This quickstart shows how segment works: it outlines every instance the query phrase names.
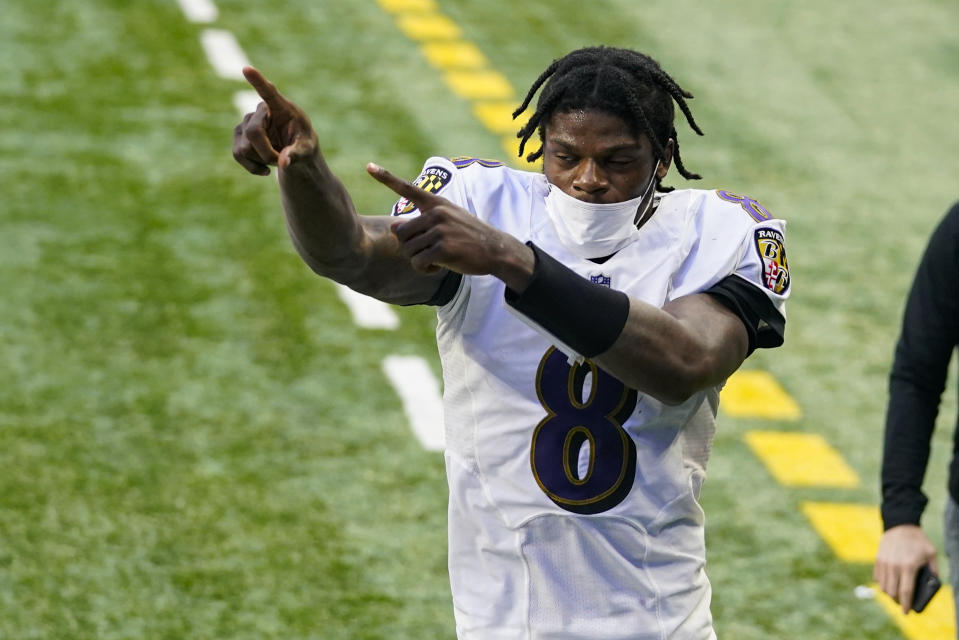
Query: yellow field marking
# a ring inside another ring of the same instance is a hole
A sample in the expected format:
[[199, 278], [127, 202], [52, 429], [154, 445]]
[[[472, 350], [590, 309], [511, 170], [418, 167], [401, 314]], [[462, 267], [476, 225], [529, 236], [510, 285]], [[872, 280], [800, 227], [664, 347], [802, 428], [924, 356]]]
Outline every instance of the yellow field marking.
[[444, 72], [445, 82], [457, 96], [471, 102], [474, 114], [487, 130], [501, 137], [501, 145], [507, 155], [507, 161], [518, 168], [535, 171], [541, 171], [541, 162], [528, 163], [517, 155], [518, 143], [514, 135], [525, 122], [513, 122], [511, 115], [518, 102], [515, 90], [507, 78], [491, 67], [487, 58], [475, 44], [461, 38], [462, 30], [453, 20], [441, 13], [435, 0], [376, 0], [382, 8], [393, 15], [400, 30], [409, 38], [420, 43], [422, 53], [431, 66]]
[[434, 13], [425, 15], [409, 14], [402, 14], [397, 19], [397, 24], [408, 38], [419, 41], [437, 39], [450, 40], [461, 37], [461, 29], [456, 23], [446, 16]]
[[518, 167], [528, 171], [534, 171], [539, 172], [542, 168], [541, 159], [531, 163], [526, 160], [526, 156], [532, 151], [538, 149], [539, 139], [535, 136], [527, 143], [523, 153], [523, 157], [518, 157], [520, 140], [513, 135], [502, 138], [501, 143], [511, 161]]
[[850, 488], [859, 486], [860, 481], [855, 471], [846, 463], [841, 455], [823, 438], [819, 434], [809, 433], [766, 431], [750, 431], [745, 434], [744, 439], [753, 451], [779, 483], [788, 486]]
[[801, 415], [800, 407], [768, 372], [755, 370], [742, 370], [733, 374], [728, 380], [721, 393], [721, 409], [733, 417], [752, 417], [785, 420], [798, 420]]
[[434, 11], [437, 7], [435, 0], [377, 0], [378, 4], [385, 10], [391, 13], [395, 13], [407, 11]]
[[449, 42], [428, 42], [421, 47], [424, 55], [432, 66], [443, 69], [478, 69], [487, 66], [488, 62], [485, 56], [474, 44], [460, 40]]
[[838, 558], [846, 562], [870, 564], [874, 562], [883, 528], [879, 510], [876, 505], [812, 502], [802, 502], [801, 509], [818, 533], [832, 549]]
[[448, 72], [445, 77], [448, 86], [459, 96], [468, 100], [483, 99], [497, 99], [510, 97], [514, 93], [511, 84], [501, 73], [490, 70], [479, 70], [481, 71]]
[[512, 113], [518, 105], [508, 102], [477, 102], [473, 108], [473, 112], [483, 125], [492, 132], [499, 133], [514, 133], [519, 130], [524, 123], [513, 120]]
[[888, 596], [880, 591], [877, 584], [871, 585], [877, 594], [876, 599], [882, 607], [910, 640], [955, 640], [956, 634], [953, 593], [950, 585], [943, 585], [924, 610], [920, 613], [911, 612], [907, 615], [903, 614], [900, 606]]

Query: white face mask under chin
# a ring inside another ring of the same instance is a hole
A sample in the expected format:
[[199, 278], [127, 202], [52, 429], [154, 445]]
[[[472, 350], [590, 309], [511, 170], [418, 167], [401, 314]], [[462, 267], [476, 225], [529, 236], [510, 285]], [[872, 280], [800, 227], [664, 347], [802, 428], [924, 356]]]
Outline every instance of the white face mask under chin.
[[546, 201], [546, 211], [560, 240], [566, 249], [578, 257], [586, 259], [599, 258], [613, 254], [631, 241], [638, 232], [636, 221], [638, 209], [653, 187], [659, 164], [658, 162], [649, 183], [642, 196], [618, 203], [602, 204], [584, 202], [572, 197], [550, 183]]

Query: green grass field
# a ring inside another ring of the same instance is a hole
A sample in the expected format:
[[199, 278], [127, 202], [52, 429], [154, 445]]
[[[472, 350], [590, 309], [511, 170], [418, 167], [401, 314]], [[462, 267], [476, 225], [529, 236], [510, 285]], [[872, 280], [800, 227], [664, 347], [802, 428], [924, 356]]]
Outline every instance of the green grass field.
[[[230, 100], [243, 83], [217, 77], [203, 55], [199, 25], [188, 22], [175, 0], [4, 3], [0, 25], [0, 355], [5, 373], [0, 390], [0, 638], [211, 638], [420, 639], [454, 637], [445, 558], [446, 487], [441, 454], [422, 450], [379, 366], [385, 354], [421, 354], [436, 366], [432, 310], [403, 307], [398, 331], [359, 330], [329, 283], [315, 278], [294, 254], [283, 227], [275, 180], [252, 178], [231, 160], [230, 139], [240, 116]], [[904, 295], [928, 234], [959, 193], [959, 128], [953, 109], [959, 102], [959, 5], [943, 0], [892, 3], [811, 1], [804, 3], [593, 0], [438, 2], [520, 92], [554, 58], [579, 45], [604, 43], [645, 49], [697, 97], [690, 103], [706, 137], [677, 123], [685, 164], [706, 177], [699, 185], [746, 192], [789, 221], [789, 254], [794, 286], [785, 348], [752, 356], [745, 367], [770, 370], [804, 410], [798, 424], [721, 417], [704, 497], [715, 620], [720, 638], [882, 639], [902, 637], [876, 603], [853, 598], [853, 588], [871, 581], [871, 566], [839, 563], [797, 509], [803, 499], [876, 503], [886, 380]], [[254, 64], [311, 114], [328, 158], [364, 211], [387, 211], [394, 198], [364, 174], [371, 159], [411, 177], [429, 154], [503, 156], [498, 139], [484, 129], [374, 0], [251, 2], [219, 0], [215, 27], [232, 31]], [[858, 490], [798, 490], [779, 487], [741, 439], [754, 428], [819, 432], [840, 451], [864, 481]], [[955, 401], [952, 381], [925, 485], [932, 500], [924, 523], [941, 549], [941, 515]]]

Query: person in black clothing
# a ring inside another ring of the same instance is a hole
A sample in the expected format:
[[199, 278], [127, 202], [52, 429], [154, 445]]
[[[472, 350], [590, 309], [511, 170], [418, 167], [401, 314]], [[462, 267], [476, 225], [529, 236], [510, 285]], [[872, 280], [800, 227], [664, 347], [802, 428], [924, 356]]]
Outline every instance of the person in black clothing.
[[[881, 478], [882, 494], [881, 512], [885, 531], [881, 539], [874, 569], [874, 577], [882, 590], [901, 604], [904, 614], [909, 612], [917, 572], [927, 563], [937, 574], [936, 549], [920, 526], [920, 518], [928, 501], [921, 488], [930, 452], [930, 443], [952, 353], [959, 342], [959, 206], [957, 202], [933, 232], [918, 268], [907, 301], [890, 377]], [[959, 592], [959, 505], [959, 431], [957, 427], [954, 437], [953, 456], [949, 471], [949, 496], [946, 503], [944, 536], [954, 594]]]

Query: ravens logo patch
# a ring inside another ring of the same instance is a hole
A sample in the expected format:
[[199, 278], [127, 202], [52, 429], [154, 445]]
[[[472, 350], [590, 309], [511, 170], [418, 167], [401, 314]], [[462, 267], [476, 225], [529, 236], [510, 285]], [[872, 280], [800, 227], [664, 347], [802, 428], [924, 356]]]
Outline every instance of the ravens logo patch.
[[[450, 171], [443, 167], [439, 166], [430, 166], [425, 168], [413, 183], [416, 186], [431, 193], [437, 193], [450, 182], [452, 175]], [[394, 205], [392, 211], [392, 216], [397, 216], [407, 214], [416, 210], [417, 206], [407, 198], [401, 197]]]
[[763, 267], [762, 280], [762, 285], [777, 295], [782, 295], [789, 289], [790, 279], [784, 244], [784, 237], [779, 231], [767, 228], [757, 228], [754, 233], [755, 246], [759, 255]]

